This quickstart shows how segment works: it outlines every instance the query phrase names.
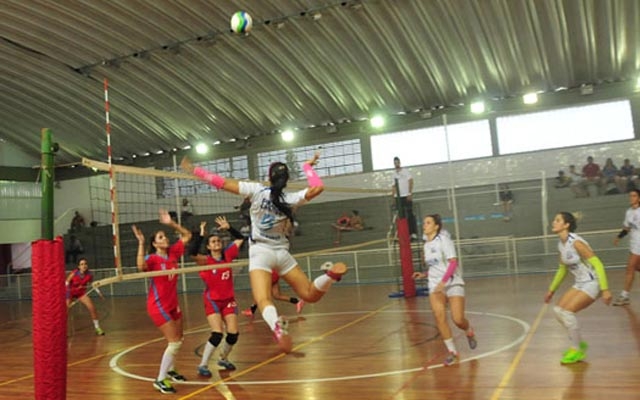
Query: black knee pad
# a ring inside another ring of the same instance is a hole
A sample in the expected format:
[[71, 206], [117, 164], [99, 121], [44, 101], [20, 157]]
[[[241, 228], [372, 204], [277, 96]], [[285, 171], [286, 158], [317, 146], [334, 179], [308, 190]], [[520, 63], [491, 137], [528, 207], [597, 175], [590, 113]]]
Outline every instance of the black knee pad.
[[223, 334], [220, 332], [212, 332], [210, 337], [208, 341], [209, 341], [209, 343], [215, 347], [217, 347], [220, 343], [223, 337]]
[[227, 333], [226, 337], [226, 341], [229, 345], [233, 345], [237, 343], [239, 335], [239, 333]]

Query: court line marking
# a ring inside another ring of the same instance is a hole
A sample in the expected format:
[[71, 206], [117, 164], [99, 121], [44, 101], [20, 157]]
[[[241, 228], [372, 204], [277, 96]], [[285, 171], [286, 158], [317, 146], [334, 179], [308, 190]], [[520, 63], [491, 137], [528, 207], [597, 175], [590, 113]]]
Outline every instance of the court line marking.
[[547, 309], [549, 304], [545, 303], [539, 312], [535, 320], [531, 329], [528, 333], [518, 352], [514, 358], [508, 369], [503, 376], [503, 377], [498, 386], [491, 397], [491, 400], [497, 400], [507, 386], [512, 377], [515, 370], [519, 364], [521, 359], [540, 323]]
[[[348, 323], [326, 332], [321, 335], [293, 347], [291, 352], [294, 352], [300, 349], [325, 338], [331, 335], [356, 324], [377, 314], [381, 311], [392, 306], [394, 303], [389, 303]], [[226, 385], [226, 382], [230, 380], [246, 374], [261, 367], [269, 364], [277, 360], [286, 356], [288, 354], [282, 353], [280, 354], [240, 372], [240, 373], [219, 380], [180, 398], [180, 400], [187, 399], [204, 392], [212, 388], [215, 388], [220, 385]]]
[[[443, 363], [406, 369], [356, 375], [321, 378], [257, 381], [230, 382], [225, 380], [234, 379], [254, 370], [258, 367], [277, 360], [284, 356], [284, 352], [279, 355], [271, 358], [245, 370], [215, 382], [189, 381], [179, 383], [179, 385], [187, 385], [210, 386], [223, 383], [228, 386], [235, 385], [261, 385], [314, 383], [365, 379], [411, 373], [443, 367]], [[345, 315], [370, 313], [343, 326], [311, 339], [295, 347], [293, 351], [325, 338], [330, 335], [376, 314], [393, 313], [407, 313], [422, 312], [431, 313], [431, 310], [384, 310], [394, 304], [393, 303], [377, 310], [371, 311], [360, 311], [312, 314], [305, 317], [326, 317], [338, 315]], [[507, 315], [485, 312], [466, 311], [466, 314], [494, 317], [511, 321], [521, 326], [523, 330], [520, 336], [511, 342], [493, 350], [460, 360], [459, 363], [464, 363], [494, 355], [505, 351], [521, 343], [526, 337], [531, 325], [524, 321]], [[114, 356], [110, 362], [110, 366], [114, 372], [130, 378], [144, 381], [153, 382], [156, 378], [150, 378], [128, 372], [118, 366], [118, 361], [121, 357], [134, 350], [156, 341], [165, 339], [160, 338], [153, 341], [149, 341], [129, 348]]]

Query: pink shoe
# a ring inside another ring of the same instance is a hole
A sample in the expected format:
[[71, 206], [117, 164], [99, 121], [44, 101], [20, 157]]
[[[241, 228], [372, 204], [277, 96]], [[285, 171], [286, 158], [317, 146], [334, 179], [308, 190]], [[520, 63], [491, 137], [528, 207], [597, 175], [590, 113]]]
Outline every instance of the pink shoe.
[[251, 309], [249, 308], [242, 311], [242, 314], [249, 318], [253, 318], [254, 316], [254, 315]]
[[296, 305], [296, 311], [299, 315], [300, 314], [305, 304], [304, 300], [302, 300], [300, 299]]
[[274, 331], [274, 337], [282, 351], [286, 353], [290, 353], [292, 349], [292, 339], [288, 332], [288, 322], [284, 316], [280, 316], [276, 324]]
[[347, 269], [348, 269], [347, 265], [341, 262], [337, 262], [332, 265], [326, 272], [327, 275], [332, 279], [336, 281], [340, 281], [343, 275], [347, 273]]

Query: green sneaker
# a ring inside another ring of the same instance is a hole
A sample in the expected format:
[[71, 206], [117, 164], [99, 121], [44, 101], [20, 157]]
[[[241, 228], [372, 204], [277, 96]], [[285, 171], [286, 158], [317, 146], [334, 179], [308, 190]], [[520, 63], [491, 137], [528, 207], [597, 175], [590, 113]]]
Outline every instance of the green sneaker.
[[105, 335], [105, 331], [102, 329], [98, 327], [99, 328], [95, 328], [95, 331], [96, 335], [101, 336]]
[[162, 393], [166, 394], [167, 393], [176, 393], [175, 389], [168, 378], [163, 379], [165, 380], [158, 380], [154, 381], [153, 386]]
[[[571, 348], [572, 349], [570, 349], [564, 353], [563, 357], [561, 360], [561, 364], [565, 365], [568, 364], [573, 364], [582, 361], [586, 356], [585, 352]], [[582, 348], [582, 343], [585, 343], [583, 342], [582, 341], [581, 346]]]
[[586, 352], [588, 348], [588, 344], [584, 341], [581, 341], [579, 345], [579, 350], [586, 355]]

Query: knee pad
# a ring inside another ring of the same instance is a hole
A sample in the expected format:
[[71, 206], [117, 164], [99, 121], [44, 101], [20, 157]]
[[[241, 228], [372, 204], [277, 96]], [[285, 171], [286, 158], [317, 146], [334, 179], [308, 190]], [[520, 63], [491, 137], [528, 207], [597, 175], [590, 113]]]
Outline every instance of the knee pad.
[[169, 342], [167, 346], [167, 351], [174, 356], [176, 356], [183, 342], [181, 340], [177, 342]]
[[221, 341], [223, 337], [223, 334], [220, 332], [212, 332], [209, 339], [208, 338], [209, 343], [215, 347], [217, 347]]
[[579, 328], [578, 322], [574, 312], [568, 311], [557, 306], [553, 308], [556, 313], [556, 316], [566, 329], [570, 330], [574, 330]]
[[239, 335], [239, 333], [227, 333], [226, 337], [226, 341], [229, 345], [233, 345], [237, 343]]

